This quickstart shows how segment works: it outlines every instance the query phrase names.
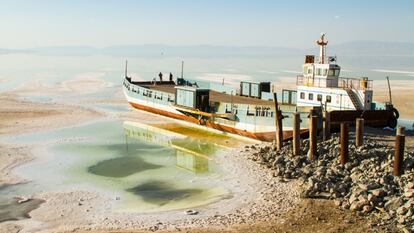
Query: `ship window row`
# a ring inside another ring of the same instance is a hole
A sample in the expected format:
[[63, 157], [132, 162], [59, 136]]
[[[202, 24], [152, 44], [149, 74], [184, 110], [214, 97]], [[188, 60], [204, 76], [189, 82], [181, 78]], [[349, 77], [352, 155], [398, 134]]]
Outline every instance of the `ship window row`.
[[[321, 94], [317, 94], [316, 100], [319, 102], [322, 102], [323, 100], [323, 95]], [[325, 97], [325, 101], [329, 103], [333, 100], [332, 99], [331, 95], [326, 95]], [[313, 101], [314, 99], [314, 94], [312, 93], [308, 93], [308, 100], [309, 100]], [[306, 94], [304, 92], [300, 92], [300, 99], [301, 99], [305, 100], [306, 98]]]
[[[272, 108], [263, 106], [264, 107], [257, 106], [253, 108], [250, 108], [248, 105], [246, 110], [243, 109], [239, 110], [243, 113], [246, 112], [246, 115], [249, 116], [268, 117], [274, 117], [274, 111], [271, 111], [271, 109]], [[226, 104], [226, 107], [225, 112], [227, 113], [231, 113], [237, 115], [239, 112], [237, 105], [233, 105], [233, 109]]]
[[[337, 78], [340, 74], [340, 69], [329, 69], [319, 68], [315, 68], [315, 75], [318, 76], [337, 76]], [[311, 74], [313, 73], [313, 68], [311, 67], [305, 67], [304, 73]]]
[[174, 97], [170, 95], [167, 95], [163, 93], [142, 88], [139, 87], [137, 88], [133, 86], [132, 87], [128, 85], [125, 84], [125, 85], [128, 89], [129, 90], [137, 94], [148, 97], [148, 98], [152, 98], [160, 100], [162, 100], [166, 98], [168, 102], [174, 103]]

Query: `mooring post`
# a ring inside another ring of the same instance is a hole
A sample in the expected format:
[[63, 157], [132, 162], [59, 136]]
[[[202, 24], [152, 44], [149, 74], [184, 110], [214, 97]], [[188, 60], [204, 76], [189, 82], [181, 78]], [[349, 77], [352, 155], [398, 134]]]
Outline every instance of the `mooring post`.
[[278, 117], [277, 121], [278, 121], [277, 127], [278, 135], [278, 141], [277, 146], [279, 151], [283, 146], [283, 129], [282, 118], [283, 120], [282, 111], [280, 110], [276, 111], [278, 112]]
[[324, 121], [323, 138], [324, 142], [325, 140], [329, 140], [331, 136], [330, 127], [330, 112], [326, 111], [325, 114]]
[[340, 162], [343, 166], [347, 161], [348, 163], [349, 151], [348, 149], [349, 145], [349, 124], [346, 122], [342, 122], [340, 126]]
[[308, 156], [309, 160], [314, 160], [317, 153], [317, 124], [318, 116], [314, 115], [311, 114], [309, 120], [309, 149]]
[[292, 137], [293, 141], [293, 155], [300, 155], [300, 114], [299, 112], [295, 112], [294, 114], [293, 112], [293, 123], [292, 121], [293, 129], [293, 133]]
[[396, 135], [404, 135], [405, 131], [405, 127], [401, 126], [398, 126], [396, 133]]
[[283, 136], [282, 113], [279, 109], [277, 99], [277, 93], [274, 93], [275, 112], [275, 116], [276, 136], [276, 149], [279, 150], [282, 148], [283, 144]]
[[405, 143], [405, 135], [396, 135], [395, 147], [394, 162], [394, 176], [399, 176], [403, 174], [404, 173], [403, 164], [403, 159]]
[[355, 143], [357, 147], [362, 146], [363, 144], [364, 125], [364, 119], [362, 118], [357, 118], [356, 121], [356, 134]]

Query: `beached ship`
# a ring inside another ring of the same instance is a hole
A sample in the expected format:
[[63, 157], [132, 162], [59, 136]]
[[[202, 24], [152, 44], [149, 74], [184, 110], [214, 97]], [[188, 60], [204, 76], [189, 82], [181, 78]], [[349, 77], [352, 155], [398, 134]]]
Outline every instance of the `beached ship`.
[[[349, 78], [339, 77], [341, 68], [336, 61], [336, 57], [327, 57], [325, 53], [327, 44], [324, 33], [316, 43], [320, 46], [319, 58], [312, 55], [306, 55], [302, 75], [297, 76], [297, 88], [293, 90], [284, 89], [276, 94], [272, 92], [272, 86], [270, 82], [260, 82], [242, 81], [239, 88], [230, 87], [214, 82], [203, 84], [181, 78], [174, 80], [172, 76], [167, 80], [163, 80], [161, 73], [158, 81], [155, 77], [152, 81], [135, 81], [125, 73], [123, 88], [127, 100], [134, 108], [185, 121], [226, 132], [264, 141], [271, 141], [275, 139], [275, 107], [275, 97], [284, 117], [288, 117], [294, 112], [300, 112], [302, 119], [306, 119], [312, 109], [322, 117], [323, 112], [329, 112], [332, 125], [345, 121], [354, 122], [357, 117], [365, 118], [365, 125], [394, 128], [397, 124], [398, 112], [390, 103], [373, 103], [372, 81], [365, 77], [361, 78]], [[292, 121], [288, 119], [283, 119], [283, 139], [290, 139], [292, 132]], [[302, 120], [301, 131], [306, 132], [308, 120]]]

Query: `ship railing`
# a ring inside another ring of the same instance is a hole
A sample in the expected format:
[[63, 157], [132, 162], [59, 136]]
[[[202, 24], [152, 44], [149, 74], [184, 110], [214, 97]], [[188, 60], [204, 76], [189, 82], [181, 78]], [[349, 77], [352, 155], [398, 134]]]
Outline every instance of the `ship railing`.
[[304, 77], [303, 75], [299, 75], [297, 76], [296, 85], [299, 86], [321, 87], [334, 88], [348, 89], [361, 90], [372, 90], [373, 85], [373, 81], [366, 78], [354, 78], [340, 77], [336, 79], [332, 79], [312, 77]]

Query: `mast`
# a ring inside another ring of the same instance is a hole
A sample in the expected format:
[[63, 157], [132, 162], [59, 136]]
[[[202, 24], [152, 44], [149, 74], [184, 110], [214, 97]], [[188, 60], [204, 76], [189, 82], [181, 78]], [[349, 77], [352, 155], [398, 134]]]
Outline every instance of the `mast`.
[[319, 63], [321, 64], [325, 64], [326, 48], [327, 43], [328, 45], [328, 41], [325, 41], [325, 35], [326, 35], [325, 33], [321, 33], [321, 35], [320, 39], [315, 42], [320, 46], [320, 52]]
[[128, 62], [126, 59], [125, 72], [125, 77], [127, 77], [128, 69], [127, 71], [128, 67]]
[[182, 61], [181, 74], [181, 79], [183, 79], [183, 73], [184, 65], [184, 61]]
[[389, 78], [390, 77], [386, 76], [388, 86], [389, 96], [389, 101], [392, 105], [392, 100], [391, 89], [390, 85]]

